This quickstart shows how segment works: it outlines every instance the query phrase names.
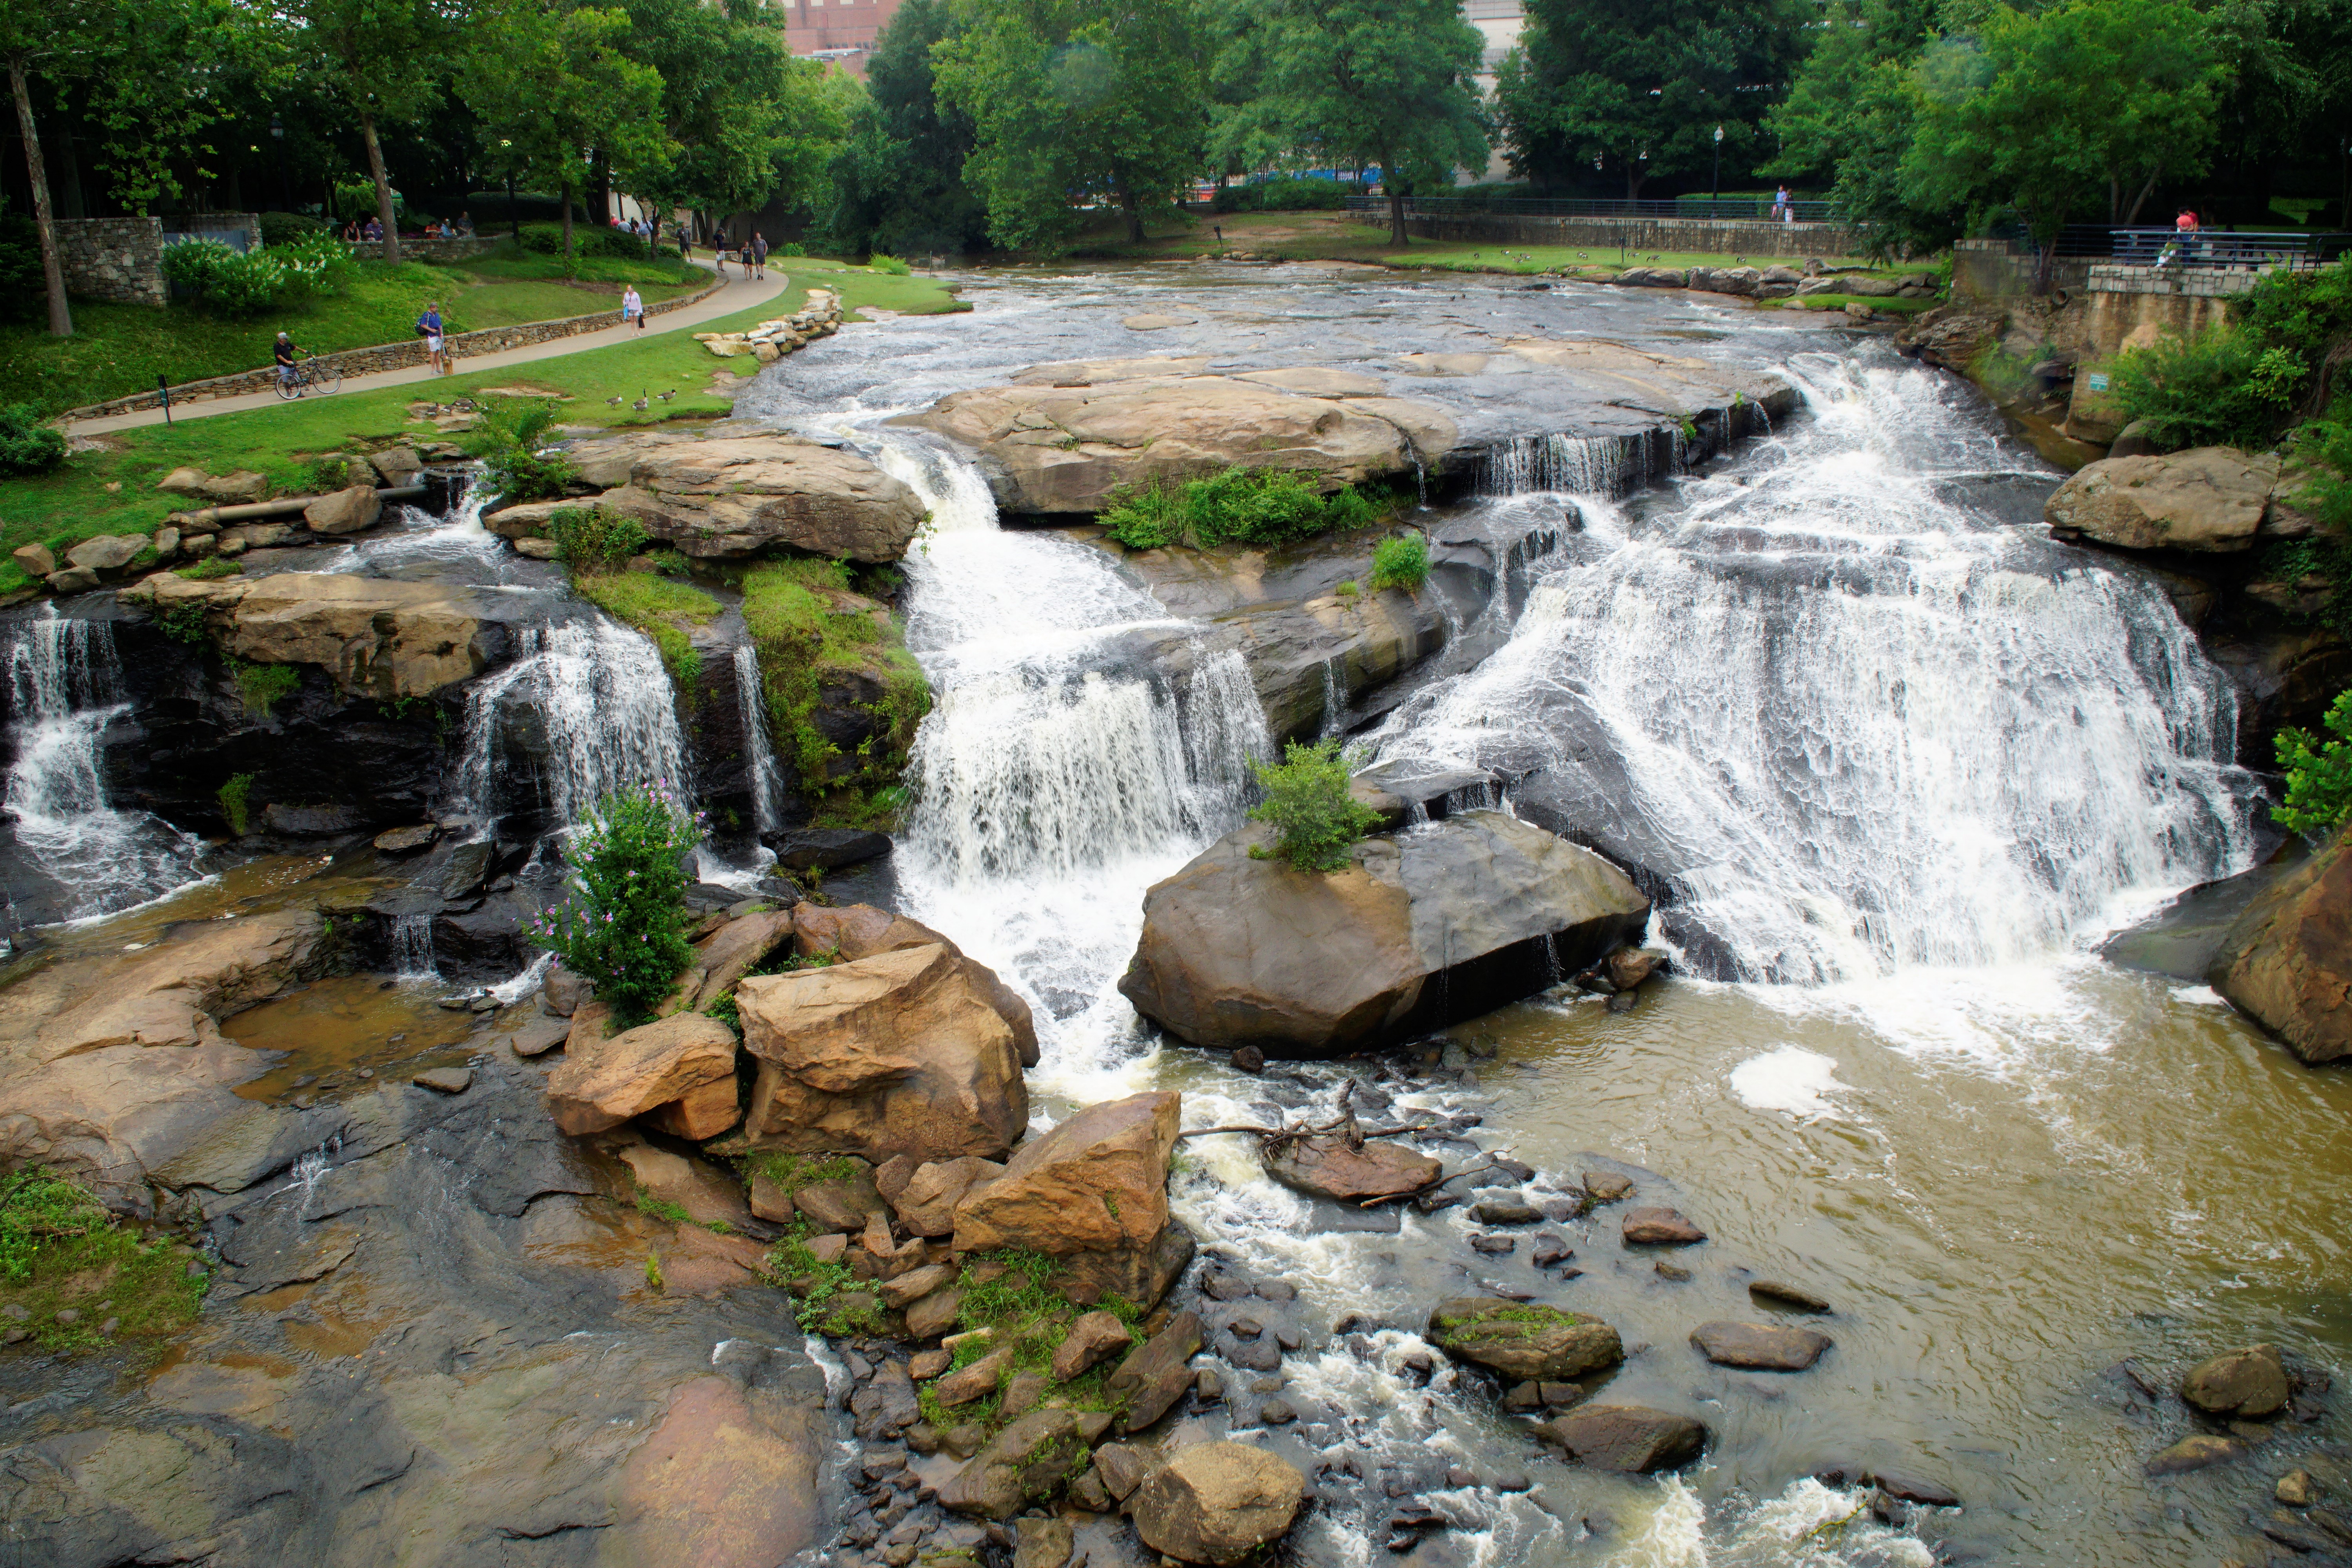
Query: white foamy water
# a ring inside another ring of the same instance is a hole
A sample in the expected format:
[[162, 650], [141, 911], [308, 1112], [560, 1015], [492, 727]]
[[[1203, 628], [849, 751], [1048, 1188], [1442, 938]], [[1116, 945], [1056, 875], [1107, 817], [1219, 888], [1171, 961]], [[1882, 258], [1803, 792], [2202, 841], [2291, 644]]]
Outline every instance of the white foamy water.
[[1840, 1115], [1835, 1097], [1852, 1088], [1836, 1080], [1834, 1059], [1796, 1047], [1784, 1047], [1745, 1061], [1731, 1072], [1730, 1087], [1742, 1102], [1754, 1109], [1783, 1111], [1806, 1120]]

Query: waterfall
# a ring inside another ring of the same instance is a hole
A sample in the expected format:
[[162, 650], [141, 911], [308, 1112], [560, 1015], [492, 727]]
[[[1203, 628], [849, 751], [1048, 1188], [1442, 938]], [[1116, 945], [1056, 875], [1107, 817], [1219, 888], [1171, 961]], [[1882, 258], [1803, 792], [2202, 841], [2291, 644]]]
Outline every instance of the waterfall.
[[390, 937], [395, 978], [426, 980], [436, 978], [437, 970], [431, 923], [434, 917], [429, 913], [412, 913], [394, 916]]
[[557, 826], [574, 826], [604, 797], [629, 785], [669, 783], [686, 794], [691, 777], [669, 678], [651, 640], [603, 616], [585, 616], [526, 632], [523, 651], [512, 663], [478, 682], [469, 696], [458, 789], [479, 834], [493, 835], [501, 817], [534, 791]]
[[777, 772], [761, 676], [754, 646], [748, 640], [737, 646], [733, 658], [744, 738], [746, 768], [753, 802], [755, 826], [762, 836], [781, 827], [781, 780]]
[[1496, 497], [1549, 491], [1617, 499], [1648, 480], [1653, 469], [1649, 438], [1640, 436], [1576, 437], [1556, 434], [1517, 437], [1486, 449], [1479, 457], [1472, 486], [1476, 494]]
[[2252, 856], [2253, 787], [2236, 767], [2233, 697], [2162, 594], [2141, 576], [2011, 526], [1948, 481], [1954, 470], [1997, 471], [2002, 461], [1982, 416], [1947, 403], [1931, 372], [1809, 356], [1797, 374], [1815, 418], [1754, 456], [1742, 474], [1685, 483], [1682, 499], [1620, 543], [1541, 577], [1508, 644], [1483, 667], [1420, 694], [1381, 729], [1379, 755], [1493, 767], [1517, 778], [1517, 808], [1650, 871], [1668, 889], [1666, 929], [1702, 946], [1696, 965], [1730, 978], [1812, 983], [1860, 978], [1913, 965], [1970, 966], [2018, 962], [2053, 952], [2127, 898], [2231, 871]]
[[58, 616], [53, 605], [15, 630], [9, 648], [15, 758], [6, 778], [5, 799], [18, 845], [67, 894], [67, 907], [75, 917], [109, 913], [146, 900], [197, 877], [202, 842], [144, 812], [118, 810], [108, 803], [102, 741], [109, 727], [130, 712], [110, 622]]
[[1344, 735], [1347, 725], [1348, 692], [1344, 676], [1344, 660], [1339, 655], [1334, 655], [1324, 662], [1324, 702], [1318, 740], [1327, 740]]

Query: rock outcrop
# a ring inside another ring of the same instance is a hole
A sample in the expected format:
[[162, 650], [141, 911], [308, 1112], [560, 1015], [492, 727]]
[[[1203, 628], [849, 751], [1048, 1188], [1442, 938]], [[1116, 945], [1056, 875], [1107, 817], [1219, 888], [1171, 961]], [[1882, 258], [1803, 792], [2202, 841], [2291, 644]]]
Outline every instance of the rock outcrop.
[[1188, 1043], [1226, 1049], [1254, 1045], [1271, 1056], [1323, 1057], [1377, 1045], [1491, 1010], [1642, 938], [1650, 903], [1627, 879], [1594, 853], [1497, 812], [1470, 811], [1409, 836], [1360, 840], [1343, 870], [1303, 873], [1271, 854], [1273, 829], [1255, 824], [1227, 836], [1146, 896], [1144, 932], [1119, 989], [1140, 1012]]
[[2225, 935], [2208, 977], [2210, 985], [2277, 1037], [2308, 1064], [2333, 1062], [2352, 1055], [2352, 856], [2347, 855], [2347, 837], [2340, 834], [2328, 846], [2258, 893]]
[[[548, 1079], [547, 1096], [552, 1119], [564, 1132], [578, 1135], [604, 1131], [717, 1083], [725, 1082], [727, 1101], [731, 1110], [736, 1052], [733, 1032], [715, 1019], [685, 1011], [618, 1034], [606, 1035], [602, 1008], [591, 1005], [576, 1013], [563, 1060]], [[685, 1118], [698, 1122], [711, 1115], [709, 1105], [699, 1100]]]
[[948, 936], [920, 923], [870, 905], [826, 906], [803, 904], [794, 910], [796, 951], [804, 958], [826, 956], [855, 961], [883, 952], [931, 944], [941, 945], [957, 957], [967, 978], [985, 994], [1012, 1031], [1024, 1067], [1035, 1067], [1039, 1058], [1033, 1012], [1026, 1002], [987, 966], [967, 957]]
[[837, 558], [880, 563], [899, 559], [929, 514], [913, 490], [854, 452], [779, 434], [667, 443], [650, 448], [632, 464], [627, 483], [596, 498], [597, 508], [637, 518], [654, 536], [694, 558], [742, 559], [778, 544]]
[[2249, 454], [2224, 447], [2203, 447], [2165, 455], [2111, 458], [2084, 466], [2045, 501], [2044, 517], [2057, 537], [2088, 539], [2124, 549], [2234, 552], [2252, 549], [2275, 510], [2282, 472], [2276, 457]]
[[1515, 1382], [1570, 1380], [1614, 1365], [1623, 1359], [1623, 1347], [1616, 1329], [1596, 1318], [1563, 1310], [1491, 1297], [1443, 1300], [1431, 1313], [1429, 1340], [1454, 1358], [1485, 1366]]
[[1288, 1531], [1305, 1495], [1305, 1478], [1292, 1464], [1263, 1449], [1232, 1442], [1211, 1442], [1181, 1448], [1163, 1466], [1149, 1474], [1126, 1501], [1139, 1534], [1148, 1546], [1186, 1563], [1224, 1565], [1241, 1563]]
[[901, 1154], [919, 1163], [965, 1156], [1002, 1160], [1027, 1127], [1028, 1099], [1014, 1033], [958, 954], [936, 942], [823, 967], [743, 980], [736, 992], [745, 1046], [759, 1068], [744, 1131], [753, 1146], [806, 1152], [850, 1152], [879, 1163]]
[[1181, 1118], [1181, 1095], [1158, 1090], [1089, 1107], [1024, 1144], [1007, 1163], [1002, 1175], [968, 1192], [955, 1207], [953, 1235], [958, 1253], [1016, 1247], [1045, 1254], [1061, 1265], [1055, 1287], [1074, 1300], [1091, 1303], [1112, 1292], [1140, 1305], [1156, 1304], [1192, 1257], [1192, 1238], [1170, 1215], [1165, 1187]]

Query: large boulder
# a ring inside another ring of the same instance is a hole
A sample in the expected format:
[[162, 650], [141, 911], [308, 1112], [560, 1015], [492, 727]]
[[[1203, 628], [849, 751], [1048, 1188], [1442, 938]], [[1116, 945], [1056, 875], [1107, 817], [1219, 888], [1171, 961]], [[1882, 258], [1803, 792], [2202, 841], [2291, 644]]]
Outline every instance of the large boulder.
[[365, 531], [380, 519], [383, 504], [374, 486], [363, 483], [320, 497], [304, 508], [302, 517], [315, 533], [336, 535]]
[[2184, 1378], [2180, 1390], [2182, 1400], [2204, 1414], [2221, 1418], [2263, 1419], [2275, 1415], [2286, 1407], [2294, 1390], [2276, 1346], [2264, 1342], [2211, 1357], [2190, 1370]]
[[[1000, 501], [1009, 510], [1032, 513], [1101, 511], [1114, 489], [1140, 482], [1192, 479], [1237, 466], [1286, 469], [1312, 475], [1328, 487], [1409, 470], [1442, 457], [1458, 438], [1450, 415], [1431, 405], [1347, 395], [1313, 395], [1259, 381], [1186, 373], [1201, 362], [1123, 361], [1062, 367], [1058, 380], [958, 391], [903, 422], [936, 430], [981, 451], [994, 461]], [[1401, 403], [1395, 417], [1365, 404]]]
[[731, 921], [695, 945], [698, 955], [694, 966], [702, 972], [703, 981], [691, 1005], [698, 1012], [735, 988], [744, 974], [766, 960], [793, 934], [793, 919], [790, 910], [754, 911]]
[[939, 1504], [950, 1512], [1004, 1521], [1034, 1500], [1050, 1499], [1068, 1478], [1072, 1450], [1079, 1446], [1076, 1419], [1066, 1409], [1046, 1408], [1029, 1411], [998, 1431], [961, 1469], [939, 1489]]
[[692, 1013], [678, 1013], [638, 1027], [606, 1036], [583, 1007], [568, 1038], [565, 1058], [549, 1077], [546, 1092], [551, 1113], [561, 1130], [574, 1136], [604, 1131], [688, 1095], [707, 1085], [733, 1079], [736, 1050], [733, 1033], [718, 1020]]
[[2044, 520], [2062, 537], [2084, 537], [2128, 550], [2174, 549], [2201, 552], [2238, 552], [2252, 549], [2280, 481], [2280, 465], [2275, 456], [2252, 456], [2225, 447], [2202, 447], [2171, 454], [2109, 458], [2084, 466], [2045, 501]]
[[989, 997], [992, 1005], [1012, 1030], [1024, 1067], [1037, 1066], [1039, 1049], [1032, 1008], [992, 968], [964, 955], [950, 938], [928, 926], [870, 905], [829, 906], [802, 904], [793, 910], [796, 950], [803, 958], [863, 959], [877, 953], [931, 944], [941, 945], [958, 958], [967, 977]]
[[1170, 1215], [1165, 1185], [1181, 1121], [1181, 1095], [1159, 1090], [1089, 1107], [1024, 1144], [1007, 1163], [1002, 1175], [968, 1192], [955, 1207], [953, 1236], [957, 1252], [1011, 1247], [1044, 1253], [1062, 1265], [1054, 1285], [1074, 1300], [1091, 1303], [1112, 1292], [1147, 1307], [1159, 1300], [1191, 1258], [1191, 1237]]
[[1644, 1473], [1680, 1467], [1697, 1458], [1706, 1443], [1706, 1427], [1695, 1418], [1633, 1405], [1582, 1405], [1537, 1429], [1537, 1436], [1560, 1447], [1567, 1458], [1589, 1468], [1629, 1473]]
[[630, 467], [628, 483], [597, 497], [597, 508], [635, 517], [655, 536], [695, 558], [742, 558], [779, 546], [873, 563], [898, 560], [929, 515], [915, 491], [851, 450], [777, 434], [664, 444], [643, 451]]
[[1336, 1134], [1287, 1141], [1262, 1157], [1266, 1172], [1280, 1183], [1307, 1195], [1352, 1204], [1411, 1194], [1435, 1182], [1443, 1168], [1440, 1161], [1394, 1142], [1374, 1140], [1356, 1146]]
[[2346, 855], [2347, 836], [2339, 834], [2329, 845], [2255, 896], [2224, 938], [2209, 975], [2210, 985], [2267, 1028], [2307, 1063], [2317, 1065], [2352, 1056], [2352, 858]]
[[1533, 992], [1643, 935], [1650, 901], [1616, 868], [1587, 849], [1496, 811], [1456, 814], [1411, 835], [1359, 841], [1346, 868], [1332, 873], [1302, 872], [1271, 853], [1274, 831], [1254, 824], [1227, 836], [1146, 895], [1143, 936], [1119, 989], [1139, 1011], [1186, 1042], [1224, 1049], [1254, 1045], [1271, 1056], [1314, 1058], [1366, 1048], [1473, 1016]]
[[828, 966], [743, 980], [736, 992], [745, 1046], [760, 1064], [745, 1131], [755, 1146], [795, 1151], [856, 1152], [878, 1163], [901, 1154], [919, 1163], [968, 1156], [1002, 1160], [1027, 1127], [1028, 1100], [1014, 1035], [959, 955], [936, 942]]
[[1139, 1537], [1151, 1548], [1186, 1563], [1225, 1565], [1242, 1562], [1288, 1531], [1305, 1495], [1305, 1479], [1294, 1465], [1263, 1449], [1234, 1442], [1211, 1442], [1186, 1447], [1145, 1478], [1126, 1502]]
[[1614, 1365], [1624, 1358], [1621, 1337], [1612, 1325], [1586, 1315], [1550, 1307], [1488, 1297], [1443, 1300], [1432, 1313], [1428, 1329], [1431, 1342], [1454, 1358], [1487, 1367], [1514, 1382], [1569, 1380]]

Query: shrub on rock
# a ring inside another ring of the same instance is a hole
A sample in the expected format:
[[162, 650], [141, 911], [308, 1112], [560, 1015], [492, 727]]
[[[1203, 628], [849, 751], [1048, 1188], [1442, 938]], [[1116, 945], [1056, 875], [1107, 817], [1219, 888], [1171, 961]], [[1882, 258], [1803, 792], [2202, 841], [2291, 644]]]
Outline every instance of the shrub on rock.
[[588, 981], [625, 1024], [649, 1017], [670, 994], [696, 954], [686, 940], [684, 853], [702, 837], [699, 825], [665, 788], [632, 787], [603, 801], [571, 846], [572, 898], [532, 918], [532, 938], [562, 959], [567, 971]]

